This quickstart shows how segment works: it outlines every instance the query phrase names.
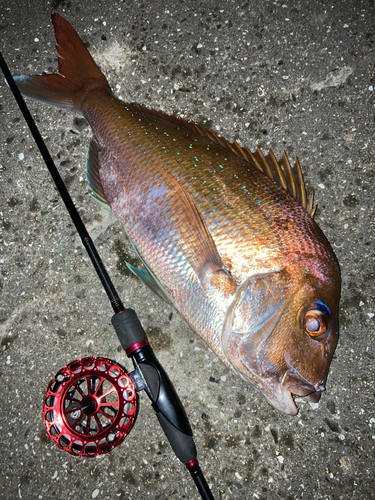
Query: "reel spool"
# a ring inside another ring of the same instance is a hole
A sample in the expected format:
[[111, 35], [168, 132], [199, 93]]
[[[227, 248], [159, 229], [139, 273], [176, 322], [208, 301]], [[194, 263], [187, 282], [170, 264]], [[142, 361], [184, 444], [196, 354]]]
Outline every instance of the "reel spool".
[[75, 456], [94, 457], [101, 454], [107, 453], [123, 441], [132, 428], [135, 421], [137, 410], [137, 395], [132, 380], [122, 367], [108, 359], [99, 357], [88, 357], [71, 362], [60, 370], [49, 384], [44, 400], [43, 409], [43, 420], [48, 434], [58, 447]]

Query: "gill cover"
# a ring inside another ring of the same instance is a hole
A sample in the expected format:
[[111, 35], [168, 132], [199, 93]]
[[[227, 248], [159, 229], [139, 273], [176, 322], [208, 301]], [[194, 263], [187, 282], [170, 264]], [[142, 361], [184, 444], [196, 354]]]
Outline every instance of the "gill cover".
[[285, 369], [284, 355], [288, 338], [284, 331], [284, 322], [283, 318], [290, 300], [290, 275], [286, 269], [279, 270], [263, 274], [254, 275], [245, 280], [239, 288], [227, 315], [222, 335], [222, 348], [228, 360], [236, 371], [244, 378], [251, 381], [254, 386], [259, 388], [273, 406], [288, 414], [296, 414], [297, 410], [290, 393], [283, 388], [281, 384]]

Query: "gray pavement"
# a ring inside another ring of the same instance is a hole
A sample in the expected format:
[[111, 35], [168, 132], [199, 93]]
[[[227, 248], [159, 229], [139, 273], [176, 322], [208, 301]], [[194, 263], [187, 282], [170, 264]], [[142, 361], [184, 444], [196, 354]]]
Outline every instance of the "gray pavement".
[[[74, 114], [28, 101], [31, 111], [126, 306], [136, 309], [160, 359], [176, 385], [193, 426], [200, 462], [217, 499], [313, 499], [330, 500], [375, 498], [374, 313], [374, 226], [375, 6], [373, 1], [226, 1], [194, 0], [187, 2], [39, 0], [15, 2], [0, 1], [0, 45], [14, 75], [55, 71], [57, 67], [50, 13], [57, 10], [75, 26], [121, 98], [196, 121], [251, 148], [272, 148], [278, 157], [285, 149], [290, 157], [298, 154], [308, 187], [316, 189], [317, 221], [334, 247], [341, 265], [343, 282], [340, 315], [340, 341], [330, 369], [327, 390], [316, 409], [299, 399], [300, 415], [287, 418], [271, 408], [260, 394], [225, 368], [178, 314], [152, 295], [127, 272], [123, 262], [134, 256], [120, 223], [102, 211], [90, 197], [84, 175], [85, 156], [91, 132], [86, 122]], [[169, 448], [146, 397], [142, 393], [137, 423], [125, 442], [109, 454], [95, 459], [77, 459], [59, 450], [46, 435], [41, 417], [43, 398], [47, 385], [57, 371], [73, 359], [90, 355], [111, 356], [110, 345], [118, 362], [130, 367], [110, 326], [111, 308], [9, 90], [0, 78], [0, 119], [7, 132], [0, 131], [0, 334], [2, 350], [0, 360], [0, 499], [130, 499], [199, 498], [191, 479]], [[93, 319], [40, 212], [34, 192], [103, 332]]]

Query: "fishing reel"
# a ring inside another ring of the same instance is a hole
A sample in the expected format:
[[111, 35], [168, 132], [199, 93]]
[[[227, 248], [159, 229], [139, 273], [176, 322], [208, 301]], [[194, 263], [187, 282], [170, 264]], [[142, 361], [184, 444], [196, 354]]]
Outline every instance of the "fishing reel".
[[98, 357], [88, 357], [73, 361], [59, 371], [49, 384], [43, 403], [43, 420], [48, 434], [58, 447], [74, 456], [95, 457], [109, 452], [123, 441], [134, 425], [138, 407], [138, 399], [135, 387], [131, 378], [121, 366], [109, 359]]
[[117, 362], [101, 357], [89, 357], [73, 361], [59, 371], [49, 384], [43, 405], [43, 420], [48, 434], [58, 447], [76, 456], [94, 457], [108, 452], [123, 441], [133, 426], [137, 412], [137, 392], [144, 390], [151, 402], [159, 422], [177, 457], [189, 468], [195, 468], [196, 450], [191, 427], [181, 402], [171, 381], [149, 345], [146, 334], [134, 310], [124, 308], [120, 302], [122, 310], [115, 314], [111, 321], [120, 342], [127, 355], [133, 362], [134, 370], [129, 374]]

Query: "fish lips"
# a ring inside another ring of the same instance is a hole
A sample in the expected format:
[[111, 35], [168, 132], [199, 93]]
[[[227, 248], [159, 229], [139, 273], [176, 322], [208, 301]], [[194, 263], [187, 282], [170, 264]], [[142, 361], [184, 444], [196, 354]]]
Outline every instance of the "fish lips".
[[246, 365], [247, 371], [247, 376], [242, 375], [244, 379], [250, 379], [257, 389], [261, 391], [271, 405], [280, 411], [288, 415], [294, 416], [298, 414], [298, 409], [295, 403], [293, 396], [303, 397], [308, 401], [312, 403], [316, 403], [320, 400], [321, 392], [325, 390], [323, 381], [320, 381], [315, 384], [307, 380], [290, 364], [286, 362], [286, 371], [280, 377], [270, 374], [260, 373], [258, 364], [256, 371], [253, 366]]
[[294, 395], [299, 396], [304, 398], [308, 401], [313, 403], [317, 403], [320, 399], [321, 393], [325, 390], [324, 381], [319, 381], [315, 384], [305, 379], [292, 365], [287, 363], [287, 369], [285, 373], [281, 382], [281, 387], [283, 391], [287, 391]]
[[312, 403], [316, 403], [320, 400], [321, 392], [325, 390], [323, 383], [321, 382], [314, 384], [305, 379], [292, 365], [287, 364], [287, 369], [284, 374], [281, 382], [269, 381], [262, 384], [261, 390], [271, 405], [286, 414], [293, 416], [297, 415], [298, 409], [294, 401], [293, 395], [305, 398], [308, 401]]

